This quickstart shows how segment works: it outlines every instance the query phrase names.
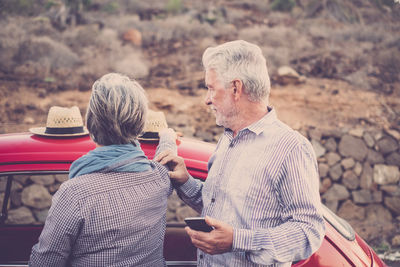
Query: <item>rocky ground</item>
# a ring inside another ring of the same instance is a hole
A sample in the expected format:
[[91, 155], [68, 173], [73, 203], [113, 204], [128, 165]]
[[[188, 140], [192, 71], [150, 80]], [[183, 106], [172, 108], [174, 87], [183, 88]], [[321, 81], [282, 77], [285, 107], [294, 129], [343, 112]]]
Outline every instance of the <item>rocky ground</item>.
[[[355, 1], [295, 1], [296, 5], [288, 12], [280, 12], [272, 9], [272, 1], [246, 0], [190, 1], [117, 1], [98, 0], [86, 5], [69, 6], [60, 1], [55, 1], [46, 9], [32, 6], [32, 11], [22, 15], [15, 11], [0, 15], [0, 133], [26, 131], [31, 127], [44, 126], [48, 109], [54, 105], [69, 106], [78, 105], [83, 115], [89, 98], [91, 84], [102, 75], [110, 71], [122, 72], [138, 80], [145, 88], [149, 96], [151, 108], [165, 112], [169, 125], [187, 136], [215, 142], [223, 129], [216, 127], [213, 115], [203, 103], [205, 93], [201, 60], [202, 53], [206, 47], [234, 39], [243, 39], [258, 44], [266, 57], [272, 81], [271, 102], [284, 122], [297, 129], [312, 127], [324, 129], [350, 129], [354, 128], [400, 130], [400, 9], [396, 4], [384, 5], [382, 1], [359, 0]], [[280, 71], [285, 65], [298, 73], [301, 78], [288, 77]], [[0, 5], [14, 2], [2, 0]]]

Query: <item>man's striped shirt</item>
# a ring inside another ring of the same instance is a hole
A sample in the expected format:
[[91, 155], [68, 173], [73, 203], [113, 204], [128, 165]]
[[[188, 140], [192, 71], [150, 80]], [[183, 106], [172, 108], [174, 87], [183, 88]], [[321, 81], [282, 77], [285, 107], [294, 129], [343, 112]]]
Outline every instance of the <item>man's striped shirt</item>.
[[278, 266], [290, 266], [291, 262], [306, 258], [318, 249], [323, 239], [325, 231], [321, 210], [319, 191], [319, 179], [316, 159], [312, 146], [308, 140], [277, 119], [275, 110], [271, 109], [262, 119], [242, 130], [234, 138], [232, 130], [226, 129], [209, 161], [209, 173], [205, 183], [191, 178], [183, 185], [178, 188], [179, 195], [191, 206], [205, 216], [209, 216], [225, 222], [233, 226], [234, 230], [234, 236], [232, 252], [216, 255], [209, 255], [198, 250], [198, 266], [263, 266], [267, 265]]

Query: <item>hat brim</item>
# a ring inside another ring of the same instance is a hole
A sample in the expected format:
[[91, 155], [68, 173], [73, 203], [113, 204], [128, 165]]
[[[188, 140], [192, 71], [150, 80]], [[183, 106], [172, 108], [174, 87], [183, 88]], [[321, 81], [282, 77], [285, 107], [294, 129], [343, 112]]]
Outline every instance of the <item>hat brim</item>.
[[30, 128], [29, 131], [34, 134], [44, 136], [64, 137], [82, 136], [87, 135], [89, 134], [88, 130], [85, 127], [82, 133], [64, 134], [53, 134], [45, 133], [46, 129], [46, 127], [36, 127], [34, 128]]
[[148, 138], [138, 137], [137, 139], [141, 141], [158, 141], [161, 139], [157, 138]]
[[141, 136], [137, 137], [138, 140], [145, 141], [158, 141], [160, 140], [159, 133], [157, 132], [144, 132]]

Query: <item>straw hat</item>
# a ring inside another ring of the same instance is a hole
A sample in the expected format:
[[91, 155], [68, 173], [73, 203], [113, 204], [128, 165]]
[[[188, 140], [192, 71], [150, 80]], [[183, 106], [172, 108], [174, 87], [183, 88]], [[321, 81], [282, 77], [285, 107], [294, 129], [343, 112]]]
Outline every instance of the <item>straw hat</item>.
[[148, 110], [147, 118], [145, 124], [143, 132], [145, 132], [140, 136], [138, 138], [139, 140], [150, 141], [155, 141], [159, 140], [159, 135], [158, 133], [163, 129], [168, 128], [168, 126], [164, 113], [160, 111], [158, 112], [152, 110]]
[[86, 135], [90, 133], [87, 130], [83, 125], [82, 117], [78, 107], [76, 106], [69, 108], [54, 106], [49, 109], [47, 120], [46, 127], [29, 128], [29, 131], [33, 133], [38, 135], [49, 136], [57, 136], [61, 137]]

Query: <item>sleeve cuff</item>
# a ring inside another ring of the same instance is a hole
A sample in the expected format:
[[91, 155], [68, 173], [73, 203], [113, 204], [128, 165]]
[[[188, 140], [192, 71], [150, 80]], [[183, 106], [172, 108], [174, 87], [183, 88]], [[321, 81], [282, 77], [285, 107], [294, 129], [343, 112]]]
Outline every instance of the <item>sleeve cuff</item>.
[[183, 184], [178, 187], [178, 190], [182, 192], [185, 195], [189, 197], [194, 197], [197, 193], [200, 190], [198, 189], [200, 185], [198, 184], [201, 183], [197, 181], [191, 176], [189, 176], [189, 179]]
[[267, 250], [272, 248], [271, 238], [269, 236], [267, 229], [260, 230], [240, 229], [234, 229], [234, 235], [232, 247], [232, 251], [255, 251], [263, 249], [267, 249]]
[[254, 235], [254, 231], [246, 229], [234, 229], [233, 242], [232, 247], [232, 251], [247, 251], [252, 250], [252, 244]]

